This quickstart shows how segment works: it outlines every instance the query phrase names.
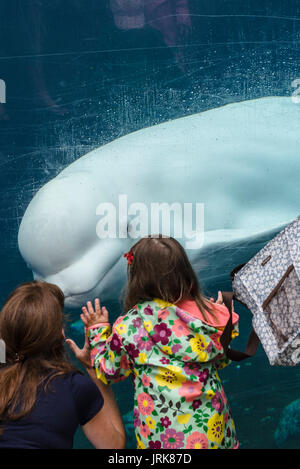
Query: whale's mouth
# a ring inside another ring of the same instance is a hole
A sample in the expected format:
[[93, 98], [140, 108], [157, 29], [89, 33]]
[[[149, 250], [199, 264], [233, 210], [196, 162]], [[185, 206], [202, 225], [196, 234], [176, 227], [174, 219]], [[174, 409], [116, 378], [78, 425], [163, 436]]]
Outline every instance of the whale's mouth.
[[[96, 285], [96, 286], [88, 290], [78, 293], [67, 295], [65, 295], [65, 302], [69, 302], [76, 299], [77, 298], [79, 299], [80, 297], [87, 296], [93, 292], [97, 287], [99, 284]], [[100, 282], [101, 284], [101, 281]]]
[[[105, 282], [107, 277], [111, 274], [113, 270], [116, 266], [120, 260], [122, 258], [120, 258], [107, 270], [101, 278], [101, 279], [96, 282], [92, 287], [79, 293], [69, 294], [65, 295], [65, 302], [66, 306], [73, 306], [73, 305], [77, 307], [80, 301], [85, 304], [86, 300], [89, 296], [91, 300], [101, 292], [101, 296], [105, 296], [106, 297], [108, 292], [101, 291], [101, 285]], [[96, 292], [98, 291], [99, 293]]]

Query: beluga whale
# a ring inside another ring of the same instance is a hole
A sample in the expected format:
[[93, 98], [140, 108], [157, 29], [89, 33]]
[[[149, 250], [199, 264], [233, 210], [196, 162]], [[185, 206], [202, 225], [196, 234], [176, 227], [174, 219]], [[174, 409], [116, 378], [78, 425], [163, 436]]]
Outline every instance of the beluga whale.
[[[201, 278], [201, 265], [208, 276], [217, 276], [239, 263], [243, 246], [260, 236], [280, 229], [299, 215], [300, 199], [300, 106], [288, 97], [266, 97], [233, 103], [188, 116], [182, 117], [133, 132], [92, 151], [76, 160], [38, 190], [26, 209], [19, 228], [18, 237], [19, 250], [35, 279], [55, 283], [63, 289], [68, 307], [76, 308], [97, 295], [105, 300], [120, 294], [120, 285], [126, 281], [126, 261], [123, 256], [142, 235], [158, 232], [176, 237], [182, 244]], [[169, 207], [172, 220], [166, 228], [157, 225], [157, 218], [153, 228], [150, 221], [156, 207]], [[212, 252], [220, 254], [212, 260]]]

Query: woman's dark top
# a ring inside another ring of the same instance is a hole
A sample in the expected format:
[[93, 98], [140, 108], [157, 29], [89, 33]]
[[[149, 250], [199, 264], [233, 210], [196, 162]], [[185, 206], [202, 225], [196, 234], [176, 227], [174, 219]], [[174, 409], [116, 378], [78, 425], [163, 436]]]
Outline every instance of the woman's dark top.
[[0, 437], [0, 448], [37, 449], [71, 449], [73, 446], [73, 437], [79, 425], [84, 425], [92, 419], [101, 409], [103, 405], [103, 398], [101, 392], [93, 381], [88, 377], [79, 373], [75, 372], [53, 378], [50, 382], [47, 391], [40, 388], [37, 394], [37, 399], [34, 407], [30, 414], [17, 421], [11, 421], [1, 422], [1, 426], [5, 430]]

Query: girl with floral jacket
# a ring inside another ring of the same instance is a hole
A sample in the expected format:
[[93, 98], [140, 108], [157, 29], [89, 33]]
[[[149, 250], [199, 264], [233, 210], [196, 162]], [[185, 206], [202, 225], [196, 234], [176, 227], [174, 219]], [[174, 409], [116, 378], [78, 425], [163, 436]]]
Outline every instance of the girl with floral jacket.
[[[105, 307], [101, 308], [99, 299], [95, 299], [95, 308], [90, 301], [82, 310], [81, 318], [85, 325], [87, 333], [87, 342], [85, 348], [89, 347], [91, 362], [99, 379], [106, 384], [120, 381], [131, 375], [134, 385], [134, 423], [138, 449], [226, 449], [238, 447], [234, 421], [217, 371], [229, 364], [220, 341], [220, 337], [229, 317], [229, 312], [223, 304], [220, 291], [216, 304], [202, 295], [195, 273], [183, 248], [174, 238], [148, 237], [140, 240], [126, 256], [128, 260], [128, 285], [124, 303], [125, 314], [117, 319], [111, 330], [108, 320], [108, 313]], [[233, 313], [233, 337], [238, 334], [238, 315]], [[84, 354], [73, 342], [72, 347], [78, 358]]]

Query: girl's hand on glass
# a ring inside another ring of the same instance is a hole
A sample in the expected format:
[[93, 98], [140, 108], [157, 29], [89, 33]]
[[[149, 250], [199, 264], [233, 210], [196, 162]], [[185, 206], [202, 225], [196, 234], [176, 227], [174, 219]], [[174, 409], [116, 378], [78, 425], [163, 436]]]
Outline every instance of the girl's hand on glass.
[[[218, 297], [216, 301], [217, 304], [220, 304], [225, 306], [225, 305], [221, 291], [218, 291]], [[232, 300], [232, 311], [234, 311], [234, 303]]]
[[218, 304], [224, 304], [223, 297], [221, 291], [218, 291], [218, 296], [216, 302]]
[[220, 304], [224, 304], [223, 299], [223, 297], [221, 291], [218, 291], [218, 296], [216, 301], [213, 297], [210, 298], [210, 302]]
[[87, 306], [83, 306], [82, 309], [82, 313], [80, 317], [86, 328], [93, 326], [97, 324], [108, 323], [109, 321], [109, 315], [107, 310], [105, 307], [101, 307], [100, 302], [101, 301], [97, 298], [95, 299], [94, 308], [91, 301], [87, 301]]

